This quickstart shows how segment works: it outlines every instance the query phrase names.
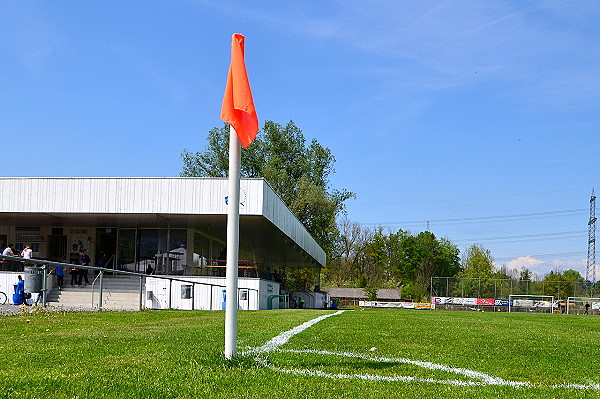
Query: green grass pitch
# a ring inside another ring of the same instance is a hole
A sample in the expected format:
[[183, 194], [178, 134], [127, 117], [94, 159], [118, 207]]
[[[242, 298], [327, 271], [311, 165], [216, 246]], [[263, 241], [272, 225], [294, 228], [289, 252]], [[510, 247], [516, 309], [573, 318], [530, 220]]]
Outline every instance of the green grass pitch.
[[240, 311], [238, 318], [238, 357], [230, 362], [223, 358], [224, 312], [196, 311], [88, 312], [71, 313], [47, 312], [2, 317], [0, 340], [0, 398], [279, 398], [486, 398], [491, 397], [528, 398], [583, 398], [600, 397], [600, 378], [598, 363], [600, 356], [600, 318], [593, 316], [367, 309], [348, 311], [328, 317], [289, 336], [289, 340], [262, 351], [256, 351], [274, 338], [318, 317], [335, 313], [321, 310]]

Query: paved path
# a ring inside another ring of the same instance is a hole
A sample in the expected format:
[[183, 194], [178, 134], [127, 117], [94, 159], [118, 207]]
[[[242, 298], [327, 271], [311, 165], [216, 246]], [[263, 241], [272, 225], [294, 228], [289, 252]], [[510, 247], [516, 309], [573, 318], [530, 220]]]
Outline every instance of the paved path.
[[11, 305], [0, 305], [0, 316], [9, 316], [16, 315], [20, 314], [20, 308], [19, 306]]
[[[38, 309], [42, 310], [41, 306], [27, 306], [27, 307], [5, 304], [7, 305], [0, 305], [0, 316], [13, 316], [27, 313]], [[75, 311], [98, 311], [98, 308], [85, 307], [81, 306], [75, 307], [70, 307], [56, 306], [48, 305], [46, 309], [50, 311], [77, 312]]]

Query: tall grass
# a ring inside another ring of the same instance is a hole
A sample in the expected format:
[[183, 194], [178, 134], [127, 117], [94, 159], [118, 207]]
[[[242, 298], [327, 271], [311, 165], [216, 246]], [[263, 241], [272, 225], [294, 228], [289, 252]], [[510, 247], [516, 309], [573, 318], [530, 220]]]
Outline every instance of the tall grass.
[[[474, 397], [567, 398], [600, 397], [600, 390], [556, 387], [567, 384], [600, 384], [597, 361], [600, 356], [600, 318], [568, 315], [506, 314], [429, 311], [383, 310], [350, 311], [326, 319], [295, 336], [278, 350], [256, 356], [242, 355], [233, 361], [225, 361], [223, 355], [224, 312], [177, 311], [45, 313], [3, 317], [0, 332], [0, 396], [24, 398], [179, 398], [204, 397], [211, 398], [386, 397], [453, 398]], [[328, 312], [317, 310], [239, 312], [238, 343], [241, 354], [247, 348], [258, 347], [280, 333]], [[493, 386], [455, 386], [448, 381], [477, 381], [459, 374], [427, 369], [414, 364], [388, 361], [400, 358], [473, 370], [506, 380], [528, 383], [527, 387]], [[394, 377], [402, 376], [417, 377], [418, 381], [406, 382], [365, 380], [365, 376]]]

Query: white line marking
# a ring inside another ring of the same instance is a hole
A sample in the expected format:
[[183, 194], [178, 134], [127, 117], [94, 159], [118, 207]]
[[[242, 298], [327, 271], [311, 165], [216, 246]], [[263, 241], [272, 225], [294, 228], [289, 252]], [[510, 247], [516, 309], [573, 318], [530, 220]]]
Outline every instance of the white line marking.
[[279, 350], [283, 352], [302, 353], [311, 353], [323, 355], [328, 355], [355, 358], [377, 362], [410, 364], [427, 369], [434, 370], [439, 370], [466, 376], [467, 377], [480, 380], [487, 385], [527, 385], [526, 383], [522, 383], [507, 381], [500, 378], [491, 376], [487, 374], [463, 368], [456, 368], [440, 364], [433, 363], [402, 358], [396, 358], [374, 357], [366, 355], [357, 354], [346, 352], [338, 352], [309, 350]]
[[274, 367], [270, 367], [271, 369], [285, 373], [299, 375], [306, 375], [334, 379], [359, 379], [373, 381], [398, 382], [419, 382], [434, 383], [458, 386], [479, 386], [488, 385], [481, 382], [475, 381], [447, 380], [437, 380], [429, 378], [422, 378], [407, 376], [384, 376], [369, 374], [345, 374], [341, 373], [335, 374], [331, 374], [316, 370], [285, 369]]
[[[311, 350], [281, 350], [280, 348], [279, 352], [300, 353], [307, 353], [355, 358], [377, 362], [386, 363], [393, 363], [410, 364], [430, 370], [438, 370], [465, 376], [480, 381], [444, 380], [439, 380], [427, 378], [419, 378], [407, 376], [381, 376], [369, 374], [329, 374], [319, 372], [321, 376], [331, 376], [328, 378], [351, 378], [381, 381], [410, 381], [431, 382], [454, 385], [501, 385], [517, 387], [524, 386], [530, 386], [531, 384], [524, 382], [509, 381], [483, 373], [463, 368], [456, 368], [440, 364], [401, 358], [395, 358], [375, 357], [347, 352], [338, 352]], [[280, 369], [280, 371], [297, 373], [295, 372], [306, 373], [302, 370], [290, 370]], [[312, 370], [305, 370], [310, 372]]]
[[[508, 386], [516, 388], [542, 388], [592, 390], [600, 390], [600, 384], [595, 383], [587, 385], [581, 384], [558, 384], [546, 386], [527, 382], [509, 381], [480, 372], [464, 368], [458, 368], [430, 362], [413, 360], [404, 358], [393, 358], [377, 357], [347, 352], [337, 352], [318, 350], [287, 350], [279, 348], [288, 342], [292, 337], [319, 322], [329, 317], [342, 314], [344, 310], [321, 316], [304, 323], [273, 338], [261, 347], [249, 348], [242, 354], [247, 355], [258, 355], [257, 359], [265, 366], [277, 371], [290, 374], [312, 376], [335, 379], [357, 379], [373, 381], [406, 382], [421, 382], [460, 386], [480, 386], [495, 385]], [[429, 378], [422, 378], [410, 376], [385, 376], [370, 374], [350, 374], [340, 373], [336, 374], [326, 373], [318, 370], [302, 369], [285, 369], [269, 364], [268, 360], [260, 355], [275, 351], [291, 353], [304, 353], [355, 358], [378, 362], [409, 364], [431, 370], [437, 370], [461, 375], [476, 381], [450, 379], [446, 380]]]
[[265, 345], [257, 348], [251, 348], [243, 354], [259, 354], [273, 351], [277, 349], [281, 346], [285, 344], [295, 335], [305, 330], [315, 324], [329, 317], [342, 314], [344, 311], [342, 310], [337, 312], [321, 316], [314, 319], [306, 322], [292, 329], [282, 333], [268, 341]]

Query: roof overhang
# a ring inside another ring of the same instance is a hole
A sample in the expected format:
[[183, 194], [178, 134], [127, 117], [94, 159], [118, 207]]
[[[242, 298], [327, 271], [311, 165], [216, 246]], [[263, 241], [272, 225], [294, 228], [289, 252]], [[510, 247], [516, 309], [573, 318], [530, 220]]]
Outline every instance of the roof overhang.
[[[203, 232], [226, 243], [227, 206], [225, 202], [227, 179], [176, 178], [0, 178], [0, 226], [46, 226], [61, 227], [74, 226], [102, 228], [121, 228], [125, 227], [148, 228], [188, 228]], [[302, 225], [263, 179], [242, 179], [241, 185], [240, 228], [240, 247], [260, 251], [264, 258], [274, 265], [309, 267], [325, 266], [325, 254]]]

